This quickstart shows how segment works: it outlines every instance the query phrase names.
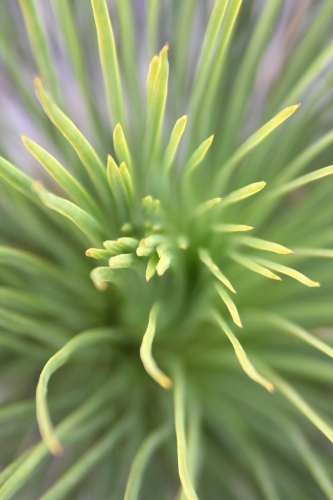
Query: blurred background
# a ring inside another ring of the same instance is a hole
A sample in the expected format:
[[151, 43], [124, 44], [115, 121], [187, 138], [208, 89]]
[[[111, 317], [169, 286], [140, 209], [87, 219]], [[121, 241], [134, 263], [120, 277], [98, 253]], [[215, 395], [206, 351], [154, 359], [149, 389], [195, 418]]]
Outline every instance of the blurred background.
[[[18, 1], [2, 0], [0, 7], [0, 153], [28, 172], [37, 170], [41, 177], [45, 175], [22, 145], [19, 133], [23, 133], [36, 140], [50, 152], [55, 154], [56, 150], [49, 136], [49, 124], [34, 93], [32, 78], [39, 73], [35, 65]], [[333, 3], [319, 0], [289, 0], [281, 2], [275, 24], [253, 75], [253, 84], [239, 132], [240, 140], [245, 137], [262, 122], [262, 114], [266, 101], [272, 99], [271, 113], [278, 111], [284, 94], [299, 75], [296, 64], [293, 69], [288, 66], [289, 57], [294, 53], [300, 52], [300, 66], [304, 65], [304, 58], [309, 60], [330, 42], [332, 35], [328, 27], [333, 19]], [[83, 52], [81, 56], [83, 67], [73, 70], [71, 56], [65, 48], [63, 27], [65, 11], [63, 0], [36, 0], [55, 65], [65, 107], [73, 120], [104, 157], [107, 153], [107, 144], [110, 136], [100, 67], [95, 28], [89, 1], [73, 0], [70, 5], [75, 25], [74, 42], [82, 42]], [[153, 48], [150, 39], [149, 26], [145, 25], [145, 13], [149, 0], [132, 0], [135, 33], [128, 33], [128, 39], [125, 44], [120, 43], [116, 21], [114, 25], [115, 33], [120, 50], [131, 50], [134, 43], [133, 66], [124, 70], [140, 75], [141, 89], [136, 88], [138, 102], [143, 101], [146, 75], [150, 59], [166, 42], [170, 42], [170, 59], [172, 70], [170, 76], [169, 105], [167, 109], [171, 123], [187, 111], [187, 100], [204, 32], [214, 0], [187, 0], [179, 1], [161, 0], [161, 12], [157, 46]], [[221, 104], [214, 102], [217, 129], [224, 124], [225, 105], [222, 96], [228, 93], [228, 87], [233, 85], [235, 72], [247, 47], [252, 30], [268, 0], [252, 0], [243, 3], [232, 45], [221, 89]], [[307, 90], [304, 99], [316, 94], [316, 111], [321, 114], [322, 126], [331, 121], [332, 113], [328, 107], [332, 100], [332, 91], [327, 82], [323, 85], [323, 75], [331, 75], [329, 81], [333, 81], [332, 59], [325, 63], [316, 79]], [[94, 97], [88, 101], [76, 84], [75, 71], [82, 73], [87, 92]], [[317, 26], [306, 47], [302, 48], [302, 41], [305, 33], [315, 21]], [[112, 18], [117, 18], [117, 1], [108, 0]], [[177, 37], [187, 37], [188, 32], [191, 41], [190, 45], [178, 43]], [[181, 88], [182, 92], [177, 92], [177, 99], [173, 99], [173, 87]], [[183, 64], [184, 50], [187, 55], [187, 66]], [[93, 120], [98, 120], [100, 125], [97, 131]], [[177, 53], [172, 49], [177, 45]]]

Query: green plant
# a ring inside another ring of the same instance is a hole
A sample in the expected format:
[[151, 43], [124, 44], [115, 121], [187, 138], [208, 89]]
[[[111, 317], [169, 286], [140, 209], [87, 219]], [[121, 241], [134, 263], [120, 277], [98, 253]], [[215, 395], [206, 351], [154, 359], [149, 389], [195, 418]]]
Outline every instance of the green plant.
[[[39, 173], [40, 183], [7, 160], [13, 153], [7, 134], [0, 141], [1, 210], [0, 293], [1, 388], [4, 403], [0, 410], [2, 461], [6, 465], [0, 475], [0, 499], [21, 498], [165, 499], [306, 499], [333, 498], [331, 472], [332, 410], [329, 397], [332, 383], [332, 300], [332, 182], [330, 117], [333, 43], [328, 41], [333, 4], [330, 0], [310, 3], [299, 32], [267, 94], [256, 98], [256, 78], [261, 78], [265, 51], [285, 4], [280, 0], [269, 0], [254, 17], [251, 13], [255, 2], [217, 0], [199, 23], [206, 2], [191, 0], [163, 4], [156, 0], [146, 0], [145, 52], [151, 60], [144, 97], [141, 87], [143, 35], [136, 35], [135, 1], [115, 0], [111, 26], [106, 0], [86, 2], [51, 1], [57, 32], [66, 48], [71, 85], [64, 89], [65, 78], [55, 68], [36, 0], [19, 0], [39, 76], [33, 80], [44, 114], [33, 99], [27, 79], [22, 78], [27, 45], [11, 1], [0, 5], [0, 46], [3, 69], [41, 133], [38, 142], [22, 135], [23, 146], [56, 181]], [[96, 57], [86, 57], [84, 49], [94, 53], [94, 18], [108, 111], [109, 126], [100, 103], [98, 79], [89, 79], [88, 66], [97, 71]], [[189, 50], [199, 37], [201, 46], [193, 68]], [[172, 24], [168, 43], [160, 50], [159, 32], [168, 28]], [[33, 396], [37, 384], [37, 421], [43, 441], [38, 443]], [[68, 95], [82, 107], [81, 123], [68, 117], [78, 112]], [[205, 27], [203, 36], [191, 32], [196, 22]], [[119, 47], [117, 51], [112, 27], [116, 26]], [[301, 2], [295, 2], [295, 12], [301, 12]], [[80, 132], [84, 128], [95, 147]]]

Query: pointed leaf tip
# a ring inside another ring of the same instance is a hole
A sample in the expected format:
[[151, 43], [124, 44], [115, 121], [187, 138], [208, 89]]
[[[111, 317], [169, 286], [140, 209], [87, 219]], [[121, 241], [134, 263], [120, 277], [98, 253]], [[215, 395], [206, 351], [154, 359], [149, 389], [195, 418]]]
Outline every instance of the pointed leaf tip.
[[312, 280], [303, 274], [294, 269], [264, 259], [253, 257], [253, 261], [254, 260], [259, 263], [272, 269], [287, 275], [296, 280], [309, 287], [319, 287], [320, 283]]
[[243, 237], [236, 238], [238, 242], [247, 246], [257, 249], [261, 250], [268, 251], [280, 254], [290, 254], [294, 252], [292, 250], [282, 245], [272, 242], [249, 236], [247, 237], [243, 236]]
[[224, 198], [223, 205], [227, 205], [232, 204], [251, 196], [258, 193], [259, 192], [266, 186], [266, 182], [265, 181], [261, 181], [259, 182], [253, 183], [246, 186], [230, 193]]
[[283, 110], [286, 114], [288, 116], [292, 115], [301, 105], [300, 103], [293, 105], [288, 107]]
[[191, 174], [198, 166], [203, 160], [206, 156], [207, 152], [210, 147], [214, 137], [214, 135], [212, 135], [202, 142], [199, 146], [193, 153], [187, 161], [184, 167], [183, 171], [185, 175]]

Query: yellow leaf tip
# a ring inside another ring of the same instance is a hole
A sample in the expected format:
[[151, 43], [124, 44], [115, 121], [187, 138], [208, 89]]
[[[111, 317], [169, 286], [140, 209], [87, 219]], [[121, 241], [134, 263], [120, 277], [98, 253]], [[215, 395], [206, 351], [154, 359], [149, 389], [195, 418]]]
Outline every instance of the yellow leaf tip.
[[40, 77], [39, 76], [35, 76], [33, 79], [33, 83], [35, 87], [41, 86], [42, 85], [42, 81]]
[[284, 253], [287, 254], [293, 254], [294, 252], [294, 251], [288, 248], [285, 248], [285, 249]]
[[167, 54], [167, 53], [169, 50], [169, 43], [167, 43], [169, 42], [165, 43], [160, 52], [160, 54], [161, 56], [165, 54]]
[[165, 389], [171, 389], [172, 385], [172, 383], [171, 379], [166, 376], [161, 376], [159, 380], [160, 385]]
[[63, 455], [64, 451], [62, 445], [57, 441], [53, 441], [53, 442], [49, 444], [49, 449], [52, 454], [57, 457]]
[[151, 281], [150, 280], [153, 276], [153, 274], [148, 274], [148, 271], [145, 276], [147, 282]]

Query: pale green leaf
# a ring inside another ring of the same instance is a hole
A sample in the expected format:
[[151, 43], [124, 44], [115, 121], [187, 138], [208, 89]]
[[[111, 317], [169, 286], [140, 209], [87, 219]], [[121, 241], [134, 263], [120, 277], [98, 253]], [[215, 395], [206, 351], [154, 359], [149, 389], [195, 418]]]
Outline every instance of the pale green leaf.
[[126, 253], [128, 254], [121, 254], [114, 256], [109, 259], [109, 265], [111, 269], [128, 268], [132, 266], [134, 264], [135, 260], [134, 254], [130, 253]]
[[150, 312], [148, 326], [146, 331], [143, 337], [140, 349], [140, 356], [145, 369], [150, 376], [159, 384], [164, 388], [168, 389], [172, 386], [172, 382], [170, 378], [165, 375], [158, 367], [152, 355], [152, 344], [154, 339], [156, 328], [156, 319], [158, 311], [160, 307], [157, 302], [152, 308]]
[[128, 145], [122, 128], [120, 124], [118, 123], [115, 128], [113, 134], [113, 138], [114, 146], [117, 157], [119, 163], [125, 162], [131, 172], [133, 171], [132, 161]]
[[117, 336], [113, 331], [105, 329], [96, 329], [79, 334], [71, 340], [47, 362], [41, 373], [37, 387], [36, 396], [37, 414], [37, 418], [41, 435], [45, 443], [53, 455], [58, 455], [62, 453], [62, 447], [54, 431], [49, 412], [46, 399], [48, 388], [48, 382], [53, 373], [65, 363], [77, 350], [88, 346], [97, 342], [108, 342], [116, 340]]
[[146, 280], [148, 281], [154, 276], [156, 272], [156, 268], [159, 261], [159, 258], [157, 254], [155, 252], [150, 258], [147, 265], [146, 272]]
[[229, 296], [227, 292], [221, 286], [215, 283], [215, 287], [219, 295], [227, 307], [233, 320], [235, 324], [241, 328], [243, 328], [237, 308], [235, 304]]
[[170, 431], [168, 427], [163, 426], [151, 432], [146, 438], [135, 455], [127, 482], [124, 500], [137, 500], [139, 496], [141, 483], [143, 478], [144, 471], [151, 457], [155, 451], [167, 437]]
[[212, 135], [207, 139], [198, 147], [187, 161], [183, 169], [183, 171], [184, 175], [188, 175], [194, 172], [195, 170], [200, 164], [204, 159], [207, 153], [207, 152], [211, 145], [214, 137], [214, 135]]
[[187, 114], [178, 119], [171, 133], [168, 145], [165, 152], [163, 161], [165, 173], [169, 171], [171, 167], [179, 146], [180, 141], [185, 129], [187, 121]]
[[278, 244], [257, 238], [253, 237], [238, 237], [233, 240], [243, 245], [262, 250], [276, 253], [281, 254], [288, 254], [293, 253], [293, 251], [279, 244]]
[[96, 188], [108, 206], [109, 198], [109, 190], [107, 189], [106, 174], [106, 169], [98, 156], [92, 147], [72, 121], [68, 118], [54, 102], [48, 93], [44, 89], [40, 78], [36, 77], [34, 83], [37, 95], [43, 107], [45, 112], [52, 122], [66, 138], [75, 150]]
[[312, 287], [319, 287], [320, 283], [314, 281], [308, 278], [301, 273], [293, 269], [261, 258], [253, 257], [253, 260], [276, 271], [289, 276], [297, 280], [307, 286]]
[[213, 261], [209, 253], [206, 249], [200, 248], [198, 252], [200, 260], [205, 264], [212, 274], [213, 274], [230, 290], [234, 293], [236, 293], [235, 289], [234, 288], [230, 282], [226, 277], [220, 270]]
[[115, 123], [119, 122], [124, 125], [125, 115], [121, 79], [115, 43], [112, 25], [109, 15], [107, 4], [105, 0], [91, 0], [96, 27], [98, 40], [99, 51], [105, 87], [111, 122]]
[[103, 239], [103, 231], [100, 225], [93, 217], [73, 203], [65, 199], [59, 197], [49, 192], [43, 188], [41, 184], [36, 182], [34, 185], [34, 189], [45, 206], [63, 215], [71, 220], [94, 244], [101, 242]]
[[238, 224], [217, 224], [213, 226], [212, 225], [212, 230], [219, 233], [222, 232], [239, 232], [248, 231], [253, 229], [253, 226], [242, 225]]
[[275, 373], [272, 369], [260, 362], [260, 369], [271, 379], [275, 386], [300, 412], [332, 442], [333, 442], [333, 430], [329, 424], [314, 410], [292, 386], [279, 375]]
[[260, 384], [270, 392], [274, 392], [274, 387], [272, 383], [264, 377], [260, 375], [248, 358], [242, 346], [237, 338], [230, 329], [226, 323], [218, 313], [213, 311], [212, 313], [214, 320], [217, 324], [224, 332], [227, 336], [232, 344], [240, 364], [244, 371], [251, 379]]
[[75, 203], [82, 206], [82, 208], [95, 214], [99, 212], [99, 211], [95, 203], [85, 189], [55, 158], [36, 143], [27, 137], [25, 136], [21, 136], [23, 143], [27, 149], [53, 177], [59, 184], [71, 197]]
[[19, 0], [20, 5], [28, 33], [30, 41], [36, 61], [38, 71], [43, 79], [45, 80], [47, 87], [57, 99], [59, 101], [60, 97], [60, 93], [54, 67], [48, 44], [38, 13], [35, 0]]
[[315, 171], [300, 177], [281, 186], [276, 188], [270, 192], [266, 195], [268, 199], [276, 198], [302, 186], [327, 176], [333, 174], [333, 166], [328, 166]]
[[222, 203], [223, 206], [235, 203], [243, 199], [253, 195], [260, 191], [266, 186], [266, 182], [261, 181], [263, 182], [257, 182], [244, 187], [229, 194], [223, 198]]
[[260, 128], [253, 134], [242, 144], [225, 164], [220, 167], [217, 177], [214, 181], [214, 185], [219, 191], [227, 181], [233, 170], [242, 159], [254, 148], [259, 144], [271, 133], [297, 110], [300, 105], [296, 105], [287, 107], [279, 113], [273, 118]]
[[194, 488], [192, 480], [189, 473], [188, 464], [188, 456], [185, 429], [185, 398], [186, 390], [184, 376], [181, 366], [177, 364], [174, 371], [174, 382], [175, 386], [174, 395], [174, 404], [175, 424], [177, 444], [178, 467], [180, 479], [182, 484], [182, 486], [188, 500], [200, 500]]
[[258, 264], [249, 258], [234, 252], [230, 252], [230, 256], [234, 261], [251, 270], [268, 278], [276, 280], [281, 281], [281, 278], [264, 267]]
[[102, 291], [106, 290], [107, 286], [107, 282], [113, 282], [114, 280], [114, 275], [115, 271], [109, 267], [97, 267], [91, 271], [90, 276], [93, 282], [98, 290]]

